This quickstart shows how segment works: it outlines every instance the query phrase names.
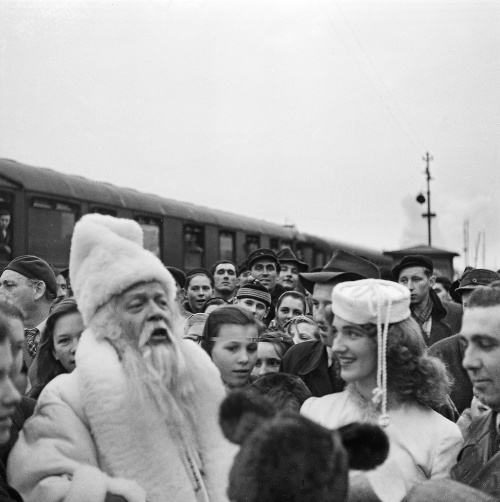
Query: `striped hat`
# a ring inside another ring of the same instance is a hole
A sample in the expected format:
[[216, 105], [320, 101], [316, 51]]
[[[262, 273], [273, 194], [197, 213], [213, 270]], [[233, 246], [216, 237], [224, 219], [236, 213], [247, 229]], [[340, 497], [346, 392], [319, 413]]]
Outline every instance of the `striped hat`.
[[263, 302], [268, 309], [271, 305], [271, 296], [267, 290], [259, 281], [254, 279], [250, 279], [244, 286], [239, 289], [236, 295], [236, 299], [247, 298], [251, 298]]

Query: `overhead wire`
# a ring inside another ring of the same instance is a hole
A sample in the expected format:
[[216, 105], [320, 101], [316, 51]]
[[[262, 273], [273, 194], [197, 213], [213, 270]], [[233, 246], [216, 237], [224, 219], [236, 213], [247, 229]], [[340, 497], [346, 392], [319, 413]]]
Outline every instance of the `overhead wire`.
[[348, 20], [337, 1], [334, 3], [340, 12], [348, 28], [361, 51], [375, 73], [385, 92], [390, 98], [406, 126], [404, 127], [401, 119], [396, 116], [391, 106], [384, 97], [377, 86], [370, 77], [365, 69], [350, 47], [325, 10], [318, 0], [316, 0], [316, 4], [322, 12], [324, 17], [332, 29], [345, 47], [348, 53], [360, 70], [365, 78], [381, 101], [393, 119], [396, 125], [413, 145], [420, 151], [422, 147], [423, 143], [420, 137], [404, 113], [382, 78], [375, 65], [368, 55], [359, 39], [356, 35]]

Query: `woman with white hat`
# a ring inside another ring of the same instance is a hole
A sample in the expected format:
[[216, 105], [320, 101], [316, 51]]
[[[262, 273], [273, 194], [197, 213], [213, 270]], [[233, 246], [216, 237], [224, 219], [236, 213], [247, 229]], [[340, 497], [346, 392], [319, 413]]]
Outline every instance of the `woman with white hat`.
[[457, 425], [432, 410], [430, 406], [439, 406], [445, 402], [450, 384], [444, 365], [438, 360], [427, 355], [420, 328], [410, 314], [410, 297], [408, 289], [396, 283], [377, 279], [368, 279], [338, 284], [332, 294], [335, 335], [332, 350], [340, 364], [342, 379], [348, 384], [343, 392], [307, 400], [301, 408], [301, 413], [329, 428], [336, 428], [354, 421], [375, 421], [384, 427], [390, 439], [390, 451], [388, 459], [382, 466], [368, 473], [352, 473], [350, 501], [363, 500], [380, 500], [384, 502], [400, 502], [411, 487], [428, 479], [446, 478], [464, 441]]

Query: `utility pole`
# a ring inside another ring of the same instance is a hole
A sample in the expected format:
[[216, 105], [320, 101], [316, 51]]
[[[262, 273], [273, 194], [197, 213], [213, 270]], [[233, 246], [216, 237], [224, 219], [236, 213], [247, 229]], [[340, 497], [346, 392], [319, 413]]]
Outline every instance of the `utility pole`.
[[430, 163], [433, 159], [427, 151], [427, 153], [423, 159], [426, 163], [426, 169], [425, 171], [427, 183], [427, 212], [422, 215], [425, 218], [427, 218], [428, 224], [428, 244], [430, 248], [432, 242], [431, 235], [431, 219], [437, 215], [431, 212], [431, 208], [430, 185], [431, 178], [430, 169]]

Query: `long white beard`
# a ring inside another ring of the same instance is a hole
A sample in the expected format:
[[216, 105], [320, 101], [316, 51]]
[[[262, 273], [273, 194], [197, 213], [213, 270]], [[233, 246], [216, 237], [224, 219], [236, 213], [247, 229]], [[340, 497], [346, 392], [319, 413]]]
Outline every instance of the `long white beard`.
[[156, 411], [168, 425], [173, 435], [194, 445], [196, 417], [192, 405], [195, 401], [194, 390], [186, 363], [185, 358], [176, 336], [169, 327], [168, 332], [169, 341], [165, 343], [148, 344], [153, 329], [147, 324], [139, 336], [138, 348], [133, 346], [121, 333], [121, 329], [111, 310], [101, 316], [94, 324], [94, 329], [99, 338], [107, 339], [117, 351], [123, 365], [125, 374], [129, 383], [127, 401], [129, 409], [126, 411], [133, 416], [139, 411], [152, 413], [151, 403], [156, 407]]

